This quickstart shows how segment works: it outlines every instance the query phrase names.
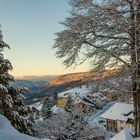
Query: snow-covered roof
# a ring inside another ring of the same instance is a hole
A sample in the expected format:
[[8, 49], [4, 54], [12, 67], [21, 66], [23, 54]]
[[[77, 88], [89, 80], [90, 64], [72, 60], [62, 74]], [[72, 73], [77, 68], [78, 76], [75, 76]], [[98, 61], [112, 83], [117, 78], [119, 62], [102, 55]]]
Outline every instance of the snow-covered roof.
[[124, 128], [124, 129], [120, 131], [120, 132], [110, 139], [111, 140], [134, 140], [133, 137], [131, 128]]
[[[89, 99], [84, 95], [86, 94], [80, 94], [79, 96], [78, 94], [75, 98], [79, 97], [81, 100], [75, 102], [75, 104], [82, 102], [87, 105], [91, 107], [95, 107], [95, 106], [94, 102]], [[83, 100], [85, 99], [89, 100], [87, 101]], [[88, 103], [88, 101], [89, 101], [89, 102]]]
[[102, 118], [108, 119], [115, 120], [127, 121], [129, 118], [134, 119], [133, 112], [132, 113], [133, 109], [133, 105], [132, 104], [120, 103], [115, 103], [110, 109], [100, 116]]
[[55, 107], [54, 105], [51, 109], [52, 113], [56, 114], [63, 113], [64, 113], [64, 109], [61, 107], [59, 107], [55, 105]]
[[35, 103], [29, 106], [32, 107], [33, 107], [40, 111], [41, 111], [41, 110], [43, 106], [43, 104], [39, 102]]
[[88, 106], [93, 107], [95, 107], [95, 105], [84, 101], [81, 101]]
[[106, 88], [101, 91], [105, 92], [108, 92], [113, 93], [115, 90], [108, 88]]
[[92, 94], [92, 97], [97, 97], [101, 99], [102, 100], [108, 100], [106, 99], [108, 98], [101, 93], [96, 93]]

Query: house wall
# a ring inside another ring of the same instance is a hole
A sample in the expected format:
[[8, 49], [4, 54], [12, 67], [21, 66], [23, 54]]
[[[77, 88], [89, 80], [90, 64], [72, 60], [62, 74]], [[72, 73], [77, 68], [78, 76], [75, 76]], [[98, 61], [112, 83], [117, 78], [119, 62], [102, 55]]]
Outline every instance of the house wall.
[[101, 98], [99, 98], [95, 96], [96, 97], [92, 97], [92, 100], [95, 101], [96, 101], [97, 105], [97, 106], [102, 107], [107, 104], [105, 103], [107, 102], [105, 102], [101, 100], [99, 99]]
[[81, 102], [82, 100], [78, 95], [73, 101], [74, 104], [77, 103]]
[[106, 119], [106, 127], [108, 131], [117, 132], [117, 121], [108, 119]]
[[106, 127], [108, 131], [116, 132], [120, 132], [121, 130], [128, 127], [132, 127], [132, 124], [126, 123], [128, 122], [117, 120], [113, 120], [107, 119], [105, 120], [106, 124]]
[[64, 106], [66, 103], [66, 99], [64, 98], [59, 99], [57, 101], [57, 105]]
[[117, 123], [117, 131], [119, 132], [123, 129], [128, 127], [132, 127], [132, 124], [126, 123], [128, 122], [118, 120]]
[[117, 98], [117, 96], [116, 96], [111, 93], [106, 93], [105, 95], [109, 100], [110, 101], [116, 100]]
[[95, 111], [95, 109], [88, 106], [82, 102], [75, 104], [75, 106], [79, 107], [83, 112], [88, 113]]

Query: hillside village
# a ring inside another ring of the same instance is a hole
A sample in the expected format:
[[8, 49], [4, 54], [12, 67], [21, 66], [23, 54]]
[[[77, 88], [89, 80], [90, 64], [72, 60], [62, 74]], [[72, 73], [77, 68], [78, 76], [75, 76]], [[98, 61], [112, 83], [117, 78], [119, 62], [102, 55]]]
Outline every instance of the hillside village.
[[[2, 0], [0, 6], [0, 15], [1, 19], [0, 28], [0, 140], [92, 140], [140, 140], [140, 0], [67, 0], [56, 1], [58, 0], [39, 1], [31, 0], [14, 0], [10, 1]], [[15, 47], [10, 55], [5, 49], [10, 49], [10, 46]], [[60, 58], [64, 64], [62, 65], [55, 59]], [[52, 50], [55, 50], [55, 58], [53, 56]], [[3, 32], [8, 38], [4, 39]], [[62, 27], [57, 25], [59, 23]], [[13, 65], [15, 68], [13, 72]], [[66, 70], [65, 68], [71, 68]], [[59, 19], [66, 18], [63, 20]]]
[[[92, 92], [91, 86], [84, 85], [77, 87], [76, 87], [57, 94], [58, 98], [53, 98], [56, 100], [51, 107], [50, 112], [55, 115], [56, 114], [62, 113], [66, 112], [65, 108], [66, 108], [69, 97], [71, 100], [71, 104], [76, 107], [83, 112], [88, 115], [90, 114], [88, 121], [89, 124], [95, 125], [95, 124], [105, 132], [103, 133], [102, 133], [100, 137], [91, 138], [93, 139], [100, 140], [112, 140], [117, 136], [115, 135], [123, 132], [121, 131], [127, 131], [126, 127], [127, 128], [129, 128], [129, 132], [131, 129], [131, 134], [133, 134], [133, 127], [134, 121], [133, 123], [134, 118], [133, 113], [133, 102], [131, 99], [127, 102], [122, 102], [118, 97], [114, 90], [112, 90], [108, 88], [103, 90], [99, 92], [93, 93]], [[44, 105], [49, 103], [49, 100], [52, 100], [53, 96], [54, 95], [47, 97], [46, 96], [47, 100], [46, 101], [44, 97], [41, 101], [31, 105], [31, 106], [35, 111], [34, 121], [37, 122], [38, 120], [43, 121], [43, 107]], [[127, 140], [125, 137], [124, 140]], [[123, 140], [124, 139], [121, 139], [119, 140]]]

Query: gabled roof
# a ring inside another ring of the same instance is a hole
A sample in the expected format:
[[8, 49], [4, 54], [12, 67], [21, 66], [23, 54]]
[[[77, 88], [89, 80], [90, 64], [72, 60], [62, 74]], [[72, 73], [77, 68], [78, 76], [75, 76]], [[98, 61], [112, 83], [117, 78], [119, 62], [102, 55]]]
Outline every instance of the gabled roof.
[[133, 105], [132, 104], [120, 103], [115, 103], [110, 109], [100, 116], [102, 118], [114, 120], [116, 120], [127, 121], [130, 117], [130, 119], [134, 119], [133, 112]]
[[32, 107], [38, 110], [39, 111], [41, 111], [43, 106], [43, 104], [39, 102], [35, 103], [29, 106]]
[[102, 100], [108, 100], [106, 99], [108, 98], [101, 93], [96, 93], [92, 94], [92, 97], [97, 97], [101, 99]]
[[87, 105], [91, 107], [95, 107], [95, 103], [87, 99], [88, 100], [84, 100], [86, 99], [84, 95], [77, 95], [75, 98], [79, 97], [81, 100], [78, 102], [76, 103], [82, 102]]

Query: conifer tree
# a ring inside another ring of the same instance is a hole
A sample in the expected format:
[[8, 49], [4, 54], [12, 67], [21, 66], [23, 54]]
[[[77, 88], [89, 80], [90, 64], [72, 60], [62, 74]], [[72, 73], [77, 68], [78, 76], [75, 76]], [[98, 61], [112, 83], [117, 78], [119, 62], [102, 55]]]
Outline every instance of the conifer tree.
[[10, 83], [15, 81], [13, 76], [11, 76], [8, 72], [12, 70], [12, 66], [9, 60], [4, 58], [3, 53], [3, 52], [6, 47], [10, 48], [9, 47], [3, 40], [3, 37], [1, 29], [0, 31], [0, 114], [6, 116], [13, 126], [18, 130], [23, 133], [30, 134], [28, 135], [33, 135], [35, 131], [32, 129], [33, 125], [30, 121], [24, 119], [24, 117], [28, 115], [29, 109], [30, 111], [29, 107], [25, 106], [24, 101], [24, 95], [23, 95], [26, 91], [27, 90], [23, 87], [17, 87], [10, 85], [12, 84]]
[[51, 108], [55, 105], [57, 104], [58, 95], [57, 92], [55, 92], [51, 95], [53, 96], [47, 97], [46, 98], [43, 103], [42, 111], [43, 113], [44, 119], [47, 118], [51, 117], [52, 113]]
[[71, 112], [74, 106], [73, 105], [72, 100], [72, 96], [68, 95], [67, 100], [65, 107], [65, 110], [69, 112]]

